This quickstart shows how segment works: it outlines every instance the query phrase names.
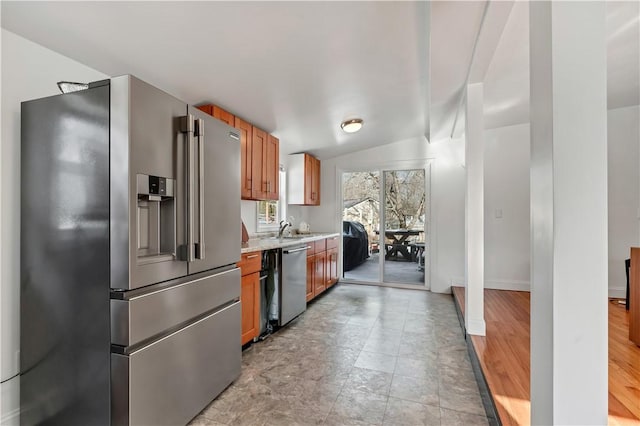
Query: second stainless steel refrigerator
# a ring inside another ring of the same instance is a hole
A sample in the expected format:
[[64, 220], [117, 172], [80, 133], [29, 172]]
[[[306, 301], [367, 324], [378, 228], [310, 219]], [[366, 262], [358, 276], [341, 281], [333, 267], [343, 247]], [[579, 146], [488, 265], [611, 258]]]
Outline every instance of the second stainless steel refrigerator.
[[240, 256], [240, 150], [237, 131], [158, 89], [129, 75], [93, 83], [87, 90], [26, 102], [22, 106], [21, 342], [21, 405], [23, 425], [44, 422], [71, 424], [178, 424], [187, 422], [240, 374], [240, 274], [235, 265]]

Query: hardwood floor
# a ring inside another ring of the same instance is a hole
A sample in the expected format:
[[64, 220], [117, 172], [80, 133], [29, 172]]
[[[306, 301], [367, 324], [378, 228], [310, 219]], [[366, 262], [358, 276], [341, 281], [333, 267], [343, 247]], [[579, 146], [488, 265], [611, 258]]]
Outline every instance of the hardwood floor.
[[[491, 290], [485, 290], [485, 307], [486, 337], [472, 336], [471, 340], [475, 349], [501, 421], [505, 425], [528, 425], [530, 421], [530, 395], [529, 391], [530, 371], [530, 294], [526, 292]], [[609, 305], [609, 424], [614, 425], [640, 424], [640, 348], [628, 340], [629, 318], [624, 306], [612, 300]], [[453, 293], [464, 316], [464, 287], [453, 287]]]

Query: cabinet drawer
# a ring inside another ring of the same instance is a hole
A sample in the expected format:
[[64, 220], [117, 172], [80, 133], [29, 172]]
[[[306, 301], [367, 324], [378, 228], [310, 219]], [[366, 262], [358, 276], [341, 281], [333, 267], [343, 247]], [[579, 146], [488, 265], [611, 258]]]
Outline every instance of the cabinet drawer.
[[326, 239], [326, 249], [328, 250], [333, 248], [337, 248], [339, 243], [339, 236], [334, 236]]
[[312, 256], [316, 253], [315, 246], [315, 242], [308, 242], [307, 245], [307, 257]]
[[319, 253], [325, 251], [326, 249], [326, 239], [322, 239], [322, 240], [315, 241], [315, 253]]
[[261, 268], [261, 263], [262, 253], [260, 250], [255, 252], [245, 253], [241, 255], [241, 260], [236, 265], [241, 268], [241, 275], [244, 276], [252, 273], [259, 272]]

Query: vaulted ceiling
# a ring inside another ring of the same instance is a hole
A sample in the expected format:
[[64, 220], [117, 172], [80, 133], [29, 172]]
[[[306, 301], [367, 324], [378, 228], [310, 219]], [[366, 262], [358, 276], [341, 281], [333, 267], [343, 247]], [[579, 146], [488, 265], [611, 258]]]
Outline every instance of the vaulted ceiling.
[[[487, 127], [528, 121], [528, 7], [520, 2], [276, 2], [2, 2], [2, 27], [109, 75], [133, 74], [190, 103], [213, 102], [280, 137], [284, 153], [307, 151], [326, 158], [396, 141], [426, 136], [433, 141], [451, 136], [464, 120], [460, 113], [465, 82], [485, 81]], [[617, 2], [608, 4], [609, 46], [609, 105], [638, 104], [638, 2]], [[349, 135], [339, 129], [341, 120], [361, 116], [366, 122], [361, 132]]]

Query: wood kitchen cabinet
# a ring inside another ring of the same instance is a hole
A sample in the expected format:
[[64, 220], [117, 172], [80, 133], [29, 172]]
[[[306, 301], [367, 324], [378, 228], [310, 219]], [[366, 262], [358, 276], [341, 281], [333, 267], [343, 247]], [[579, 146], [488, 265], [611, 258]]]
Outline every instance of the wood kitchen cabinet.
[[235, 119], [234, 115], [223, 109], [217, 106], [210, 104], [206, 105], [202, 105], [197, 107], [197, 108], [206, 113], [213, 116], [213, 117], [218, 119], [235, 128]]
[[337, 236], [326, 238], [326, 247], [327, 249], [325, 269], [326, 267], [326, 276], [327, 288], [337, 283], [338, 279], [338, 251], [339, 237]]
[[315, 260], [315, 255], [313, 249], [313, 244], [310, 244], [310, 248], [308, 249], [307, 256], [307, 262], [306, 267], [307, 271], [306, 286], [306, 301], [308, 302], [314, 298], [314, 286]]
[[326, 239], [323, 239], [314, 241], [314, 274], [313, 281], [314, 297], [326, 290]]
[[266, 143], [264, 152], [263, 171], [263, 178], [266, 182], [266, 199], [273, 200], [278, 200], [279, 196], [279, 139], [267, 133]]
[[306, 296], [307, 302], [316, 297], [326, 289], [325, 274], [326, 251], [325, 246], [325, 239], [312, 242], [307, 245], [307, 287]]
[[321, 161], [307, 153], [293, 154], [289, 156], [289, 192], [288, 194], [289, 204], [304, 205], [320, 205], [320, 180], [321, 176], [320, 171]]
[[233, 127], [235, 127], [235, 116], [232, 114], [214, 105], [213, 108], [213, 116], [218, 119]]
[[338, 248], [327, 249], [326, 260], [326, 271], [327, 288], [337, 283], [338, 279]]
[[236, 265], [241, 268], [241, 293], [240, 297], [241, 305], [241, 344], [243, 345], [253, 340], [259, 336], [260, 330], [260, 280], [261, 258], [261, 252], [253, 252], [242, 254], [241, 259]]
[[279, 200], [279, 139], [271, 135], [223, 109], [213, 105], [202, 105], [197, 108], [234, 127], [240, 131], [241, 152], [241, 198], [247, 200]]
[[308, 244], [307, 259], [307, 281], [306, 296], [307, 302], [311, 300], [338, 282], [338, 249], [339, 237], [335, 236], [325, 239], [317, 240]]
[[260, 129], [252, 127], [252, 139], [251, 196], [252, 199], [261, 200], [278, 200], [279, 196], [279, 140], [273, 136]]
[[251, 199], [262, 200], [266, 199], [266, 180], [263, 173], [265, 153], [266, 141], [267, 139], [266, 132], [258, 128], [254, 127], [252, 129], [252, 156], [251, 179]]
[[314, 293], [314, 297], [326, 290], [325, 265], [326, 267], [326, 251], [323, 251], [314, 255], [314, 274], [313, 281]]
[[240, 130], [241, 153], [241, 199], [252, 199], [252, 162], [253, 158], [252, 154], [253, 140], [253, 126], [249, 123], [235, 116], [235, 127]]

